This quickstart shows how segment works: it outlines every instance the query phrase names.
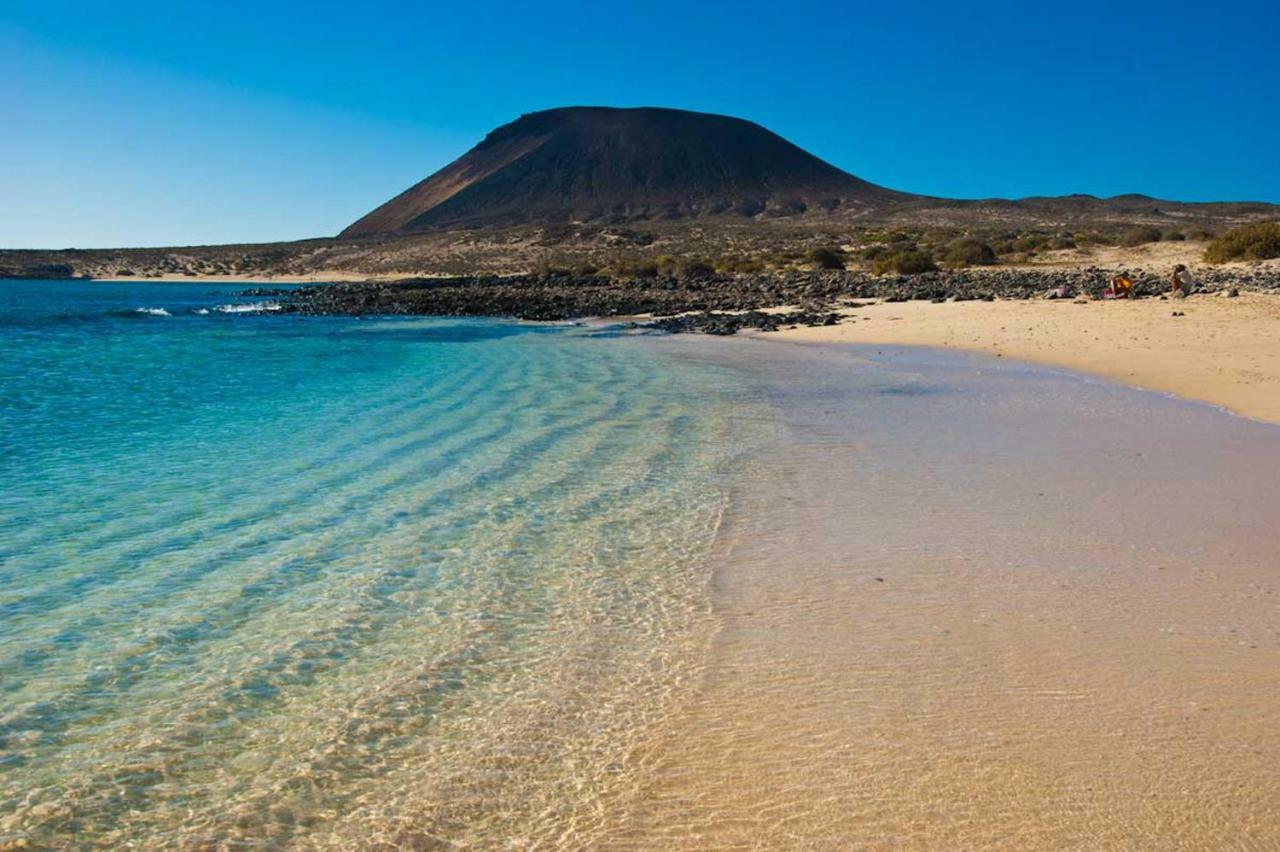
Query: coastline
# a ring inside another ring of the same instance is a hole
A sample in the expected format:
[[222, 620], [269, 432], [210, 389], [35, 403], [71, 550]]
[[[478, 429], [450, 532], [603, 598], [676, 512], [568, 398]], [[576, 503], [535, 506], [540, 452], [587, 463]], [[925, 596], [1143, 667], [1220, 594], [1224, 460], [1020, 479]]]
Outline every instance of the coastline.
[[140, 276], [92, 276], [84, 280], [109, 283], [198, 283], [253, 284], [314, 284], [398, 280], [410, 277], [410, 273], [366, 273], [331, 270], [311, 273], [263, 275], [219, 275], [199, 274], [195, 275], [167, 274]]
[[[1200, 292], [1184, 300], [1146, 298], [1105, 302], [1083, 293], [1071, 300], [969, 294], [921, 298], [910, 279], [872, 286], [865, 295], [840, 296], [840, 289], [849, 285], [817, 276], [798, 279], [791, 290], [736, 285], [714, 297], [695, 286], [601, 285], [600, 281], [533, 280], [524, 286], [509, 286], [505, 279], [374, 279], [364, 275], [237, 277], [233, 281], [221, 276], [93, 279], [121, 283], [218, 283], [230, 286], [334, 283], [333, 287], [301, 286], [301, 303], [286, 303], [287, 309], [309, 314], [376, 315], [511, 316], [531, 320], [585, 319], [586, 322], [633, 322], [679, 332], [733, 333], [738, 330], [768, 339], [823, 345], [851, 344], [927, 346], [960, 349], [1075, 370], [1129, 385], [1218, 406], [1246, 418], [1280, 423], [1280, 292], [1234, 291], [1220, 280], [1212, 292]], [[1260, 267], [1268, 276], [1276, 273], [1271, 264]], [[875, 293], [875, 286], [891, 290], [891, 294]], [[967, 286], [991, 279], [977, 276]], [[1086, 275], [1080, 270], [1070, 273], [1076, 280]], [[1054, 278], [1031, 279], [1033, 286]]]
[[[223, 297], [204, 286], [176, 288], [167, 314], [135, 316], [130, 287], [111, 305], [82, 285], [101, 324], [80, 310], [46, 307], [70, 332], [113, 343], [128, 362], [170, 365], [131, 400], [199, 389], [200, 416], [175, 423], [176, 434], [219, 435], [230, 404], [259, 401], [233, 423], [247, 471], [235, 480], [217, 463], [223, 447], [171, 441], [167, 467], [124, 461], [110, 466], [131, 478], [95, 498], [111, 504], [106, 523], [73, 524], [89, 535], [156, 537], [154, 618], [185, 616], [196, 606], [202, 625], [180, 639], [192, 659], [217, 666], [197, 688], [151, 672], [165, 700], [135, 707], [127, 691], [73, 690], [67, 704], [122, 714], [95, 744], [103, 770], [84, 778], [59, 771], [6, 825], [51, 838], [56, 831], [98, 832], [118, 840], [179, 826], [204, 838], [266, 839], [342, 849], [380, 836], [393, 846], [496, 838], [536, 845], [745, 849], [766, 843], [830, 848], [1205, 848], [1226, 835], [1261, 847], [1279, 842], [1274, 695], [1280, 688], [1274, 620], [1280, 488], [1266, 463], [1280, 455], [1280, 431], [1219, 410], [1013, 359], [937, 348], [789, 341], [786, 337], [632, 334], [624, 318], [557, 328], [517, 322], [203, 320], [188, 308]], [[169, 781], [153, 789], [144, 778], [127, 818], [103, 795], [115, 766], [147, 759]], [[61, 622], [35, 611], [13, 622], [10, 655], [60, 648]], [[100, 610], [132, 599], [123, 561], [108, 558], [91, 575], [87, 603]], [[120, 496], [199, 476], [196, 500], [142, 512]], [[60, 564], [64, 534], [23, 523], [28, 556]], [[138, 346], [165, 341], [162, 328], [202, 342], [141, 359]], [[34, 678], [76, 671], [77, 657], [42, 657]], [[225, 701], [242, 710], [247, 726], [214, 737]], [[230, 768], [207, 785], [181, 786], [218, 759]], [[56, 417], [78, 433], [111, 437], [82, 417]], [[293, 674], [323, 651], [333, 663], [312, 678]], [[165, 751], [140, 753], [140, 731], [158, 732]], [[191, 733], [166, 741], [168, 721], [179, 711]], [[46, 725], [47, 695], [22, 718]], [[354, 358], [313, 374], [314, 357]], [[273, 523], [286, 503], [294, 520], [278, 533]], [[112, 659], [117, 671], [134, 661], [127, 645]], [[268, 360], [267, 386], [246, 382]], [[248, 531], [251, 548], [222, 558]], [[97, 361], [111, 348], [76, 346]]]
[[1240, 416], [1275, 423], [1280, 419], [1280, 295], [1242, 292], [1236, 299], [1217, 294], [1194, 295], [1186, 300], [1087, 301], [1052, 300], [877, 303], [840, 311], [846, 318], [840, 325], [796, 328], [758, 334], [762, 339], [820, 344], [912, 345], [966, 350], [1089, 373], [1129, 385], [1220, 406]]

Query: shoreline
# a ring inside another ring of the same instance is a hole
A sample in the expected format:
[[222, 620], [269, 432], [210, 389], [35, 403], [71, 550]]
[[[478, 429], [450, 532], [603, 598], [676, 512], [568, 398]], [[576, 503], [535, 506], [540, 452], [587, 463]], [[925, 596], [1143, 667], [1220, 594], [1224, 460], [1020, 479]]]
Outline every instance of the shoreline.
[[[1237, 290], [1230, 277], [1204, 281], [1209, 290], [1179, 301], [1153, 296], [1131, 300], [1103, 301], [1083, 290], [1106, 278], [1102, 271], [1063, 273], [1002, 272], [875, 280], [815, 273], [784, 280], [725, 279], [712, 282], [664, 280], [627, 282], [550, 276], [518, 280], [482, 277], [373, 281], [366, 278], [292, 290], [250, 289], [245, 295], [281, 297], [287, 311], [308, 315], [492, 316], [537, 321], [631, 322], [664, 331], [731, 335], [740, 330], [762, 338], [820, 345], [843, 343], [922, 346], [966, 350], [1079, 371], [1124, 384], [1225, 408], [1233, 414], [1270, 423], [1280, 422], [1280, 291]], [[246, 278], [115, 279], [123, 283], [216, 283], [229, 286], [307, 284], [301, 275], [297, 280]], [[1066, 280], [1081, 290], [1074, 298], [1048, 299], [1035, 297], [1044, 285]]]
[[796, 328], [757, 334], [761, 339], [820, 345], [851, 343], [890, 346], [924, 346], [971, 351], [1090, 374], [1131, 386], [1218, 406], [1238, 416], [1269, 423], [1280, 422], [1280, 295], [1243, 293], [1233, 299], [1217, 294], [1194, 295], [1186, 300], [1085, 301], [1047, 300], [930, 303], [926, 302], [880, 303], [842, 311], [846, 319], [840, 325]]
[[1151, 275], [1136, 276], [1138, 299], [1102, 300], [1107, 271], [1094, 269], [1068, 272], [991, 271], [938, 273], [911, 277], [875, 278], [845, 273], [807, 273], [778, 279], [721, 277], [621, 281], [595, 277], [548, 275], [517, 279], [475, 277], [308, 287], [280, 295], [289, 310], [304, 314], [347, 315], [502, 315], [531, 320], [632, 318], [659, 331], [696, 332], [727, 336], [743, 331], [810, 343], [857, 343], [957, 348], [1083, 371], [1127, 384], [1221, 406], [1244, 417], [1280, 423], [1280, 276], [1257, 270], [1248, 278], [1220, 271], [1201, 276], [1200, 290], [1185, 299], [1167, 298], [1167, 280]]

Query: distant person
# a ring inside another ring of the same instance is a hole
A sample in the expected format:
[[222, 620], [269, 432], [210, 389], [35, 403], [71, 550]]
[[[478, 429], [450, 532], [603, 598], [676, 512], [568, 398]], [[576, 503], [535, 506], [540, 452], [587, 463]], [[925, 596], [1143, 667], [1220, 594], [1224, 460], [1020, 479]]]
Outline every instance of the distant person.
[[1171, 296], [1175, 298], [1183, 298], [1189, 295], [1195, 291], [1196, 283], [1186, 266], [1182, 264], [1178, 264], [1174, 270], [1171, 279]]
[[1125, 299], [1131, 298], [1134, 290], [1134, 283], [1132, 279], [1126, 275], [1121, 274], [1113, 277], [1110, 282], [1110, 286], [1103, 292], [1104, 298]]

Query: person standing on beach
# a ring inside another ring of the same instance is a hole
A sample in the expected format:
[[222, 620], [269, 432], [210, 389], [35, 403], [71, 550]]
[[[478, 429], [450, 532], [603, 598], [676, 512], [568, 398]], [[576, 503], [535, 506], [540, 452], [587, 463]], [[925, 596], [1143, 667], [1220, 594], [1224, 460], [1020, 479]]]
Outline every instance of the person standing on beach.
[[1183, 298], [1194, 292], [1195, 286], [1195, 281], [1184, 264], [1178, 264], [1174, 270], [1171, 279], [1171, 295], [1175, 298]]

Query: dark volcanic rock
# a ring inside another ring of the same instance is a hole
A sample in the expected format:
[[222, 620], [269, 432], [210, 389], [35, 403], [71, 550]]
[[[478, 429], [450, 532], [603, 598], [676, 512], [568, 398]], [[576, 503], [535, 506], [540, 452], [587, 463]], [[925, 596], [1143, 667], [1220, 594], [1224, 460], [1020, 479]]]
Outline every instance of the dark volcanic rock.
[[[836, 322], [833, 310], [855, 299], [881, 299], [885, 301], [1031, 299], [1050, 293], [1099, 297], [1116, 270], [1088, 269], [1084, 270], [1044, 270], [942, 271], [916, 276], [878, 277], [847, 271], [810, 272], [770, 275], [704, 275], [681, 278], [616, 279], [608, 277], [549, 273], [523, 276], [478, 276], [332, 284], [288, 290], [254, 289], [246, 293], [279, 299], [289, 311], [305, 314], [374, 315], [506, 316], [536, 321], [648, 314], [668, 318], [652, 323], [658, 329], [726, 334], [746, 327], [770, 330], [785, 325]], [[1280, 287], [1280, 274], [1263, 270], [1247, 272], [1210, 270], [1200, 276], [1200, 293], [1228, 292], [1232, 288], [1268, 290]], [[1138, 298], [1162, 294], [1169, 288], [1162, 277], [1130, 271]], [[801, 309], [787, 314], [760, 314], [763, 309], [797, 305]]]
[[0, 266], [0, 279], [70, 279], [76, 277], [75, 270], [72, 265], [65, 263], [34, 263], [23, 266]]
[[784, 327], [803, 325], [808, 326], [824, 326], [835, 325], [840, 322], [840, 315], [834, 312], [797, 311], [768, 313], [756, 310], [737, 313], [704, 312], [659, 319], [639, 325], [661, 331], [676, 333], [696, 332], [724, 336], [732, 335], [743, 329], [757, 329], [763, 331], [774, 331]]

